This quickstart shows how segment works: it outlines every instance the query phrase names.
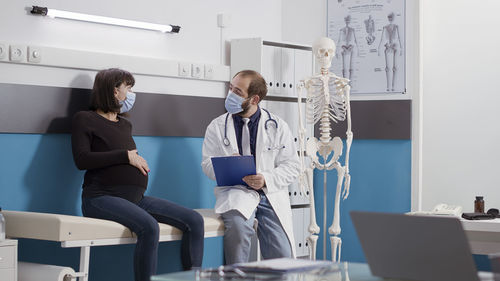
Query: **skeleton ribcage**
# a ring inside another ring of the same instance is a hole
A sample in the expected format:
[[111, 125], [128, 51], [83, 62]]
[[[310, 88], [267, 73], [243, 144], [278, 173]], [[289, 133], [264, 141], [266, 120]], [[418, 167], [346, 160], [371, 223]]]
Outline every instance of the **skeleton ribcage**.
[[328, 117], [335, 122], [344, 121], [346, 117], [346, 99], [343, 90], [343, 88], [338, 91], [335, 84], [336, 78], [331, 77], [328, 81], [328, 93], [324, 93], [324, 82], [318, 78], [314, 78], [308, 81], [306, 85], [307, 90], [308, 90], [306, 102], [306, 121], [310, 124], [316, 124], [322, 118], [324, 114], [328, 114]]

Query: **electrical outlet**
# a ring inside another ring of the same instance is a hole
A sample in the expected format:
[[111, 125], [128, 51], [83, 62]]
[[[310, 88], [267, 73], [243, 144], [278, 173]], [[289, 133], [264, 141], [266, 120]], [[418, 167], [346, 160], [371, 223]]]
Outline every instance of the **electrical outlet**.
[[10, 48], [10, 61], [18, 62], [23, 61], [26, 53], [26, 46], [20, 45], [11, 45]]
[[192, 64], [192, 69], [191, 76], [194, 78], [201, 78], [204, 73], [204, 65], [202, 64]]
[[8, 51], [8, 47], [7, 44], [3, 43], [0, 43], [0, 60], [2, 60], [6, 59]]
[[178, 75], [182, 77], [186, 77], [190, 76], [191, 72], [191, 64], [189, 63], [179, 63], [179, 73]]
[[41, 60], [42, 56], [42, 52], [40, 47], [32, 46], [28, 46], [28, 62], [35, 63], [39, 63]]
[[207, 79], [213, 79], [214, 75], [214, 66], [212, 65], [206, 64], [205, 67], [204, 78]]

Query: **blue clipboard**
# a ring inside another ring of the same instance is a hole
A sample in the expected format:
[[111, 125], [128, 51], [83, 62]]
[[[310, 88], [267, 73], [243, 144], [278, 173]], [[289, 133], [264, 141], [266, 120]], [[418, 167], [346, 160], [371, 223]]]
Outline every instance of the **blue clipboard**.
[[211, 159], [217, 183], [218, 186], [226, 186], [243, 185], [247, 184], [243, 182], [242, 178], [248, 175], [256, 175], [256, 168], [253, 156], [228, 156], [226, 157], [212, 157]]

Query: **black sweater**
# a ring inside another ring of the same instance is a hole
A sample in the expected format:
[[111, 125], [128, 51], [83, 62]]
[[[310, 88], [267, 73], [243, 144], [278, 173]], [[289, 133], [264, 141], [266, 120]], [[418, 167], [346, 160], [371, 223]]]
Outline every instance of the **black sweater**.
[[133, 127], [129, 121], [119, 116], [117, 122], [110, 121], [97, 113], [93, 111], [82, 111], [75, 114], [73, 118], [72, 129], [72, 150], [75, 163], [78, 169], [83, 170], [87, 170], [85, 174], [83, 186], [83, 197], [94, 197], [104, 195], [110, 195], [120, 197], [136, 203], [141, 199], [147, 187], [148, 178], [141, 173], [137, 168], [129, 164], [128, 151], [137, 149], [131, 133]]

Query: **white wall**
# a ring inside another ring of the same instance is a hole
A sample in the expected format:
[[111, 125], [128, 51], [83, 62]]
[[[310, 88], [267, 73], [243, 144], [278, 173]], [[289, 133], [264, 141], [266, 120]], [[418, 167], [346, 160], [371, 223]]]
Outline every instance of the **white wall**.
[[301, 0], [284, 0], [282, 7], [282, 38], [284, 41], [307, 45], [312, 45], [313, 41], [321, 37], [326, 36], [327, 16], [327, 0], [311, 0], [307, 1]]
[[[269, 40], [281, 40], [281, 0], [256, 0], [252, 1], [236, 0], [184, 0], [180, 1], [166, 0], [109, 0], [105, 1], [95, 0], [78, 1], [40, 0], [10, 0], [2, 2], [0, 13], [0, 43], [34, 45], [127, 55], [206, 63], [229, 65], [227, 43], [231, 38], [250, 37], [263, 37]], [[69, 69], [62, 69], [5, 63], [0, 63], [0, 83], [20, 83], [90, 88], [95, 72]], [[172, 24], [181, 26], [180, 34], [165, 34], [149, 31], [113, 26], [58, 19], [53, 19], [30, 15], [26, 9], [32, 5], [44, 6], [62, 10], [165, 24]], [[188, 94], [199, 89], [206, 87], [216, 92], [215, 96], [224, 96], [225, 83], [138, 76], [135, 91], [168, 92], [178, 94]], [[231, 26], [221, 31], [217, 24], [218, 13], [226, 13], [231, 15]], [[87, 79], [75, 79], [83, 74]], [[223, 47], [221, 60], [221, 40]]]
[[474, 195], [484, 195], [486, 208], [500, 207], [500, 184], [498, 176], [500, 172], [500, 131], [499, 127], [500, 119], [499, 71], [500, 59], [500, 36], [498, 36], [500, 1], [496, 0], [470, 1], [466, 0], [423, 0], [422, 45], [422, 90], [423, 94], [422, 161], [422, 209], [429, 209], [439, 202], [462, 205], [465, 212], [471, 212], [473, 208]]

